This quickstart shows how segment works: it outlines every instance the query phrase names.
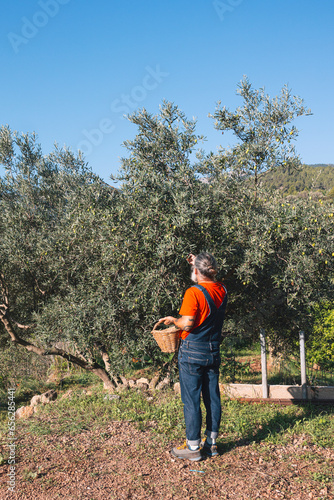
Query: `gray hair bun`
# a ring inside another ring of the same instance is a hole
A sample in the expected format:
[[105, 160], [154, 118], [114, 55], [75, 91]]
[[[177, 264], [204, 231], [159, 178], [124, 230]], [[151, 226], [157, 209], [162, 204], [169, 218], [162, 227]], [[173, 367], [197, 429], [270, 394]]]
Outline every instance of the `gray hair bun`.
[[195, 268], [204, 276], [213, 279], [217, 273], [218, 272], [216, 260], [212, 255], [206, 252], [203, 252], [196, 256], [194, 264]]

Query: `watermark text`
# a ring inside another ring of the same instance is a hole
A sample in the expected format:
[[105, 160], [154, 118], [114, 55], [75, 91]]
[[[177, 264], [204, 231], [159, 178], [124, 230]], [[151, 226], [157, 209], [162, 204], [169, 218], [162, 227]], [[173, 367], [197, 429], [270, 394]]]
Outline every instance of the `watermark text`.
[[55, 17], [58, 13], [60, 9], [60, 6], [67, 4], [71, 0], [39, 0], [38, 4], [41, 10], [37, 10], [30, 19], [26, 17], [21, 18], [22, 25], [19, 33], [9, 32], [7, 36], [15, 53], [18, 53], [22, 45], [25, 45], [38, 34], [39, 30], [47, 25], [50, 19]]
[[7, 487], [9, 491], [14, 492], [16, 485], [16, 452], [15, 419], [15, 388], [9, 388], [8, 391], [8, 441], [7, 445], [9, 449], [9, 456], [8, 460], [9, 470], [7, 474], [8, 477], [7, 482]]
[[[135, 86], [127, 93], [123, 93], [117, 98], [112, 101], [110, 107], [111, 112], [119, 115], [119, 118], [123, 118], [125, 113], [127, 114], [135, 110], [139, 103], [145, 100], [149, 93], [155, 89], [169, 76], [168, 72], [162, 71], [159, 65], [156, 65], [155, 68], [148, 66], [145, 67], [145, 74], [140, 84]], [[116, 127], [115, 120], [113, 120], [108, 117], [104, 117], [99, 122], [97, 126], [89, 130], [85, 129], [82, 130], [83, 139], [78, 143], [77, 148], [79, 150], [86, 156], [91, 154], [94, 148], [102, 144], [105, 134], [110, 134], [115, 131]]]
[[213, 2], [213, 6], [220, 20], [222, 21], [225, 19], [225, 15], [234, 11], [236, 7], [240, 5], [244, 0], [214, 0]]

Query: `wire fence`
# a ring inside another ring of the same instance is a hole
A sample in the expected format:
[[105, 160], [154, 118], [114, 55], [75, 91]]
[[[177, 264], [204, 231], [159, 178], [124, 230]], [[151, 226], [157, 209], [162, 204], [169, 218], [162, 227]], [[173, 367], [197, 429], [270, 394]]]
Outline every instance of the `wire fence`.
[[[281, 380], [280, 384], [289, 385], [287, 384], [296, 385], [301, 385], [300, 362], [300, 358], [297, 354], [293, 356], [285, 356], [279, 363], [278, 367], [273, 366], [269, 367], [269, 372], [270, 376], [268, 378], [269, 383], [273, 383], [269, 379], [274, 379]], [[323, 369], [319, 365], [306, 364], [307, 385], [312, 386], [334, 386], [334, 372]]]
[[[222, 353], [221, 378], [222, 382], [229, 383], [244, 383], [261, 384], [261, 355], [256, 351], [251, 351], [247, 354], [241, 352], [231, 344], [228, 349]], [[295, 354], [275, 356], [269, 355], [267, 359], [268, 384], [273, 385], [301, 385], [301, 366], [299, 353]], [[334, 370], [326, 370], [315, 364], [306, 363], [307, 386], [334, 386]]]
[[320, 369], [322, 368], [311, 366], [307, 366], [307, 373], [308, 385], [315, 386], [334, 386], [334, 372], [327, 371]]

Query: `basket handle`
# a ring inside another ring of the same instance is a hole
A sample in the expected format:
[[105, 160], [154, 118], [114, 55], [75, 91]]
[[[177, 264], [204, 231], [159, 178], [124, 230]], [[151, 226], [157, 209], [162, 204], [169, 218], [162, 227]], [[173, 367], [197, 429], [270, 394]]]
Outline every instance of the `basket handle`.
[[153, 330], [153, 331], [157, 329], [156, 328], [159, 324], [163, 324], [159, 322], [158, 322], [154, 325]]
[[[154, 326], [152, 332], [154, 331], [159, 332], [163, 332], [164, 330], [164, 329], [160, 330], [156, 330], [157, 326], [160, 325], [168, 326], [169, 325], [164, 325], [164, 323], [157, 322]], [[177, 331], [181, 331], [181, 329], [172, 324], [171, 326], [170, 324], [170, 327], [174, 327]], [[167, 329], [169, 328], [165, 329], [166, 330], [169, 330]]]

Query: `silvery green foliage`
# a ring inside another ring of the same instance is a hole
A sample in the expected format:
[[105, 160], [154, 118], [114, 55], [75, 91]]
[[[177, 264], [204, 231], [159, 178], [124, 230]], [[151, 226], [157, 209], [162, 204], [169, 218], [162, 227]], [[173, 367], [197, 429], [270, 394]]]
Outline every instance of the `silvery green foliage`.
[[282, 165], [289, 169], [300, 166], [300, 160], [297, 154], [293, 143], [298, 135], [298, 130], [292, 123], [294, 119], [300, 116], [311, 114], [310, 110], [305, 107], [302, 99], [292, 95], [291, 90], [285, 85], [281, 90], [280, 95], [272, 98], [266, 93], [264, 88], [258, 89], [253, 88], [247, 77], [244, 77], [238, 86], [237, 93], [243, 98], [243, 105], [239, 107], [233, 112], [219, 102], [215, 112], [212, 116], [215, 120], [215, 127], [223, 132], [231, 130], [237, 139], [237, 144], [227, 152], [230, 166], [241, 175], [246, 174], [251, 174], [257, 182], [257, 175], [269, 169], [273, 169]]
[[[267, 192], [257, 183], [255, 197], [247, 176], [255, 165], [255, 145], [261, 144], [264, 131], [275, 115], [267, 102], [255, 127], [250, 109], [249, 128], [245, 117], [235, 125], [242, 141], [235, 150], [206, 155], [198, 148], [203, 136], [196, 135], [195, 122], [189, 119], [172, 103], [164, 102], [156, 116], [141, 109], [128, 118], [137, 128], [136, 138], [125, 143], [129, 155], [124, 158], [117, 179], [120, 183], [120, 190], [111, 189], [89, 170], [83, 159], [57, 147], [44, 157], [34, 135], [14, 135], [5, 126], [0, 133], [0, 158], [7, 172], [0, 182], [0, 268], [9, 290], [10, 312], [14, 322], [33, 326], [28, 330], [17, 330], [20, 335], [48, 348], [62, 341], [69, 349], [101, 364], [100, 347], [109, 351], [115, 371], [131, 363], [134, 358], [159, 365], [167, 356], [161, 354], [150, 332], [158, 318], [168, 314], [177, 315], [185, 289], [191, 285], [187, 254], [207, 250], [216, 256], [229, 293], [226, 327], [236, 335], [257, 337], [259, 327], [265, 328], [276, 346], [292, 344], [297, 330], [311, 325], [311, 306], [321, 299], [330, 299], [333, 292], [333, 205], [314, 199], [285, 202], [278, 193]], [[270, 134], [268, 126], [269, 156], [259, 166], [259, 170], [274, 167], [276, 152], [278, 163], [283, 154], [281, 147], [270, 149]], [[254, 145], [247, 168], [240, 176], [239, 155], [246, 154], [245, 144]], [[283, 102], [288, 107], [294, 103], [283, 97], [277, 105], [282, 115], [289, 117], [294, 110], [284, 111]], [[258, 101], [262, 95], [246, 89]], [[290, 131], [285, 132], [278, 137], [290, 137]], [[0, 324], [1, 336], [6, 332]], [[248, 137], [249, 129], [256, 135]]]
[[[71, 314], [65, 315], [67, 303], [87, 271], [88, 263], [94, 261], [93, 250], [80, 248], [76, 232], [80, 215], [90, 204], [101, 203], [103, 196], [107, 197], [106, 190], [100, 179], [91, 173], [82, 159], [75, 157], [69, 150], [56, 148], [47, 156], [43, 155], [34, 135], [13, 133], [6, 127], [2, 127], [0, 137], [1, 161], [5, 168], [5, 175], [0, 181], [0, 227], [1, 239], [0, 266], [2, 277], [2, 295], [4, 295], [4, 285], [8, 289], [9, 309], [8, 314], [13, 325], [31, 326], [27, 329], [17, 328], [17, 332], [21, 338], [25, 338], [42, 347], [51, 347], [60, 342], [73, 350], [79, 347], [85, 352], [93, 345], [91, 331], [87, 327], [83, 336], [81, 329], [75, 330], [66, 327], [78, 317], [76, 310], [72, 309]], [[1, 324], [2, 335], [4, 330]]]

